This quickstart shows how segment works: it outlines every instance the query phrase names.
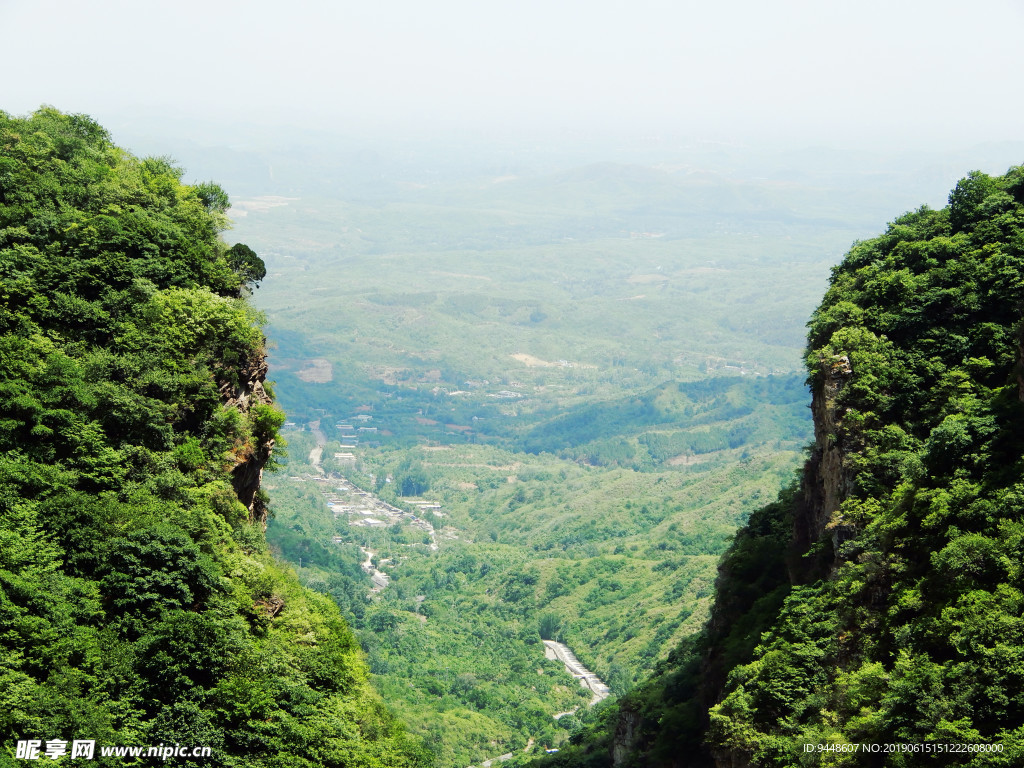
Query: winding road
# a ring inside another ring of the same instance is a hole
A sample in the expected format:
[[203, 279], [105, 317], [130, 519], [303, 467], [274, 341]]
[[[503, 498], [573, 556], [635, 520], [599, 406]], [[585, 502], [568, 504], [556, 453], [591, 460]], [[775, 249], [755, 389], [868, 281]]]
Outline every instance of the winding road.
[[327, 441], [325, 434], [320, 429], [320, 421], [318, 420], [309, 424], [311, 433], [313, 434], [316, 441], [316, 446], [310, 452], [308, 458], [308, 463], [316, 469], [318, 475], [323, 475], [323, 470], [321, 464], [321, 460], [324, 447]]
[[375, 593], [381, 591], [389, 585], [390, 579], [387, 574], [375, 568], [373, 564], [373, 558], [375, 553], [365, 547], [360, 546], [360, 550], [367, 558], [361, 565], [363, 571], [370, 575], [373, 586], [370, 593]]
[[[580, 680], [582, 686], [591, 690], [593, 696], [588, 705], [592, 706], [610, 696], [611, 692], [607, 685], [580, 663], [569, 647], [562, 643], [549, 640], [543, 640], [545, 647], [545, 656], [550, 659], [561, 661], [565, 666], [567, 672]], [[509, 753], [484, 761], [479, 765], [483, 768], [491, 768], [498, 763], [512, 759], [514, 753]], [[570, 714], [574, 714], [576, 710], [554, 714], [555, 719]], [[528, 751], [534, 744], [534, 741], [531, 737], [524, 752]], [[475, 768], [474, 765], [467, 768]]]
[[594, 705], [611, 695], [610, 689], [597, 675], [591, 672], [581, 664], [569, 647], [562, 643], [550, 640], [543, 640], [546, 649], [545, 654], [547, 658], [560, 660], [564, 665], [567, 672], [580, 680], [581, 685], [591, 690], [593, 696], [589, 705]]

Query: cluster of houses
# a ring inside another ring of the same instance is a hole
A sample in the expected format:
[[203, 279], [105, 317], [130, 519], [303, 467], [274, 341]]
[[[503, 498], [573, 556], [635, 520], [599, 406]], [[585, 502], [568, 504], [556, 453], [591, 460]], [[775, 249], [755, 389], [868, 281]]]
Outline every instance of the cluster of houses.
[[370, 426], [366, 423], [372, 420], [372, 416], [365, 414], [357, 414], [350, 419], [351, 422], [362, 422], [357, 426], [351, 423], [341, 422], [336, 423], [335, 427], [340, 433], [340, 451], [334, 453], [333, 457], [341, 466], [354, 466], [356, 461], [355, 449], [358, 445], [361, 435], [374, 434], [379, 430], [376, 426]]
[[443, 515], [440, 504], [434, 501], [412, 500], [403, 501], [414, 510], [401, 509], [353, 485], [345, 479], [336, 477], [332, 479], [333, 489], [324, 491], [325, 502], [335, 517], [347, 516], [350, 525], [370, 528], [390, 526], [396, 523], [404, 523], [416, 528], [433, 537], [433, 526], [420, 516], [428, 510], [436, 514]]

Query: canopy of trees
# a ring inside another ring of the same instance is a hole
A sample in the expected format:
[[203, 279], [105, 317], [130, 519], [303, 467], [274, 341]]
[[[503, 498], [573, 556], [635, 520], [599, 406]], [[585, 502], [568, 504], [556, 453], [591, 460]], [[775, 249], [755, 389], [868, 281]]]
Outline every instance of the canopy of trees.
[[214, 183], [188, 187], [170, 160], [136, 158], [112, 144], [105, 130], [87, 117], [43, 109], [24, 120], [0, 113], [0, 728], [8, 751], [17, 739], [95, 739], [97, 744], [210, 746], [214, 755], [203, 764], [224, 766], [419, 765], [427, 761], [369, 690], [359, 645], [328, 598], [306, 591], [268, 556], [261, 526], [235, 496], [228, 472], [274, 436], [283, 417], [270, 406], [227, 407], [224, 395], [242, 388], [264, 353], [257, 315], [239, 296], [266, 273], [261, 261], [247, 246], [222, 243], [227, 197]]

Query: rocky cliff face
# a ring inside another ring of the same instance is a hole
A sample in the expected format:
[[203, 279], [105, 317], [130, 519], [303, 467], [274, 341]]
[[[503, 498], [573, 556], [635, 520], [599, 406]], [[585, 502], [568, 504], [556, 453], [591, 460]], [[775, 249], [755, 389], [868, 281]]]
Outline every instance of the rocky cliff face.
[[[852, 449], [842, 425], [842, 409], [838, 402], [843, 387], [853, 374], [849, 358], [844, 355], [822, 361], [811, 404], [816, 442], [805, 468], [801, 502], [796, 510], [793, 535], [795, 552], [803, 553], [814, 543], [829, 535], [834, 549], [852, 534], [852, 529], [844, 524], [838, 513], [842, 502], [852, 490], [853, 478], [846, 459]], [[790, 573], [791, 582], [801, 581], [800, 574]]]
[[639, 740], [639, 733], [642, 722], [641, 716], [636, 712], [623, 708], [619, 713], [615, 728], [612, 745], [612, 765], [617, 768], [624, 765], [631, 756]]
[[[240, 501], [248, 508], [251, 519], [265, 525], [268, 511], [259, 492], [263, 470], [272, 455], [275, 443], [274, 439], [258, 440], [254, 439], [245, 445], [235, 457], [231, 472], [233, 485]], [[220, 392], [226, 406], [235, 408], [247, 417], [255, 404], [268, 405], [273, 402], [264, 385], [268, 369], [266, 354], [265, 351], [242, 366], [237, 385], [229, 381], [222, 382]]]

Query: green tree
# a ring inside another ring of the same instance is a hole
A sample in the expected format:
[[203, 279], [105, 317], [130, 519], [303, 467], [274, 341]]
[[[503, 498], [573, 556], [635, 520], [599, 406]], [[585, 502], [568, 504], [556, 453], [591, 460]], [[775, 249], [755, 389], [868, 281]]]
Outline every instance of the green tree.
[[238, 242], [228, 250], [228, 263], [230, 267], [240, 278], [244, 287], [250, 290], [258, 285], [266, 276], [266, 266], [262, 259], [248, 246]]

